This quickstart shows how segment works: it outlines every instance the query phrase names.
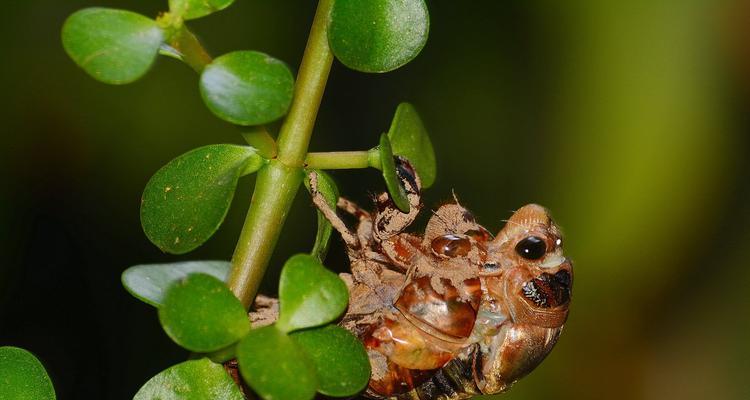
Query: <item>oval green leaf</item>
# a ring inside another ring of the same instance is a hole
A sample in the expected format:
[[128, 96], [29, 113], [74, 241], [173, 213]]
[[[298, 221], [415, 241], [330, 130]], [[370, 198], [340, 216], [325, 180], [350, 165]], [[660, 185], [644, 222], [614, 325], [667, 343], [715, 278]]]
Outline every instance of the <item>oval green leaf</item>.
[[318, 378], [318, 391], [328, 396], [343, 397], [352, 396], [362, 391], [369, 382], [371, 370], [368, 356], [361, 342], [350, 331], [335, 325], [329, 325], [324, 327], [294, 332], [290, 336], [306, 353], [313, 362]]
[[284, 63], [265, 54], [253, 51], [237, 51], [218, 57], [203, 70], [200, 80], [200, 90], [207, 107], [219, 118], [238, 125], [257, 125], [271, 122], [285, 115], [291, 103], [294, 86], [294, 79], [291, 72]]
[[130, 294], [142, 301], [155, 307], [161, 307], [166, 291], [171, 285], [193, 273], [201, 273], [210, 275], [226, 283], [232, 265], [226, 261], [188, 261], [174, 263], [137, 265], [129, 268], [122, 273], [121, 280], [123, 285]]
[[279, 285], [280, 314], [277, 324], [278, 328], [285, 332], [322, 325], [331, 322], [342, 314], [346, 309], [348, 302], [348, 291], [344, 282], [335, 274], [324, 267], [315, 257], [305, 254], [300, 254], [292, 257], [285, 263], [281, 273]]
[[135, 395], [134, 400], [203, 400], [207, 399], [218, 400], [246, 400], [237, 385], [227, 373], [221, 364], [216, 364], [204, 358], [197, 360], [186, 361], [164, 370], [147, 381]]
[[[323, 261], [327, 253], [329, 243], [333, 228], [330, 222], [318, 209], [317, 214], [317, 229], [315, 242], [310, 254], [321, 262]], [[318, 190], [332, 209], [336, 210], [339, 193], [336, 183], [330, 175], [321, 170], [312, 170], [317, 174], [318, 180]], [[306, 189], [310, 190], [309, 176], [305, 181]]]
[[95, 79], [110, 84], [124, 84], [132, 82], [144, 75], [154, 63], [164, 38], [164, 33], [154, 20], [130, 11], [102, 8], [87, 8], [74, 13], [66, 21], [62, 30], [62, 42], [67, 53], [76, 63]]
[[250, 329], [250, 323], [244, 308], [240, 302], [223, 282], [211, 276], [203, 274], [192, 274], [177, 282], [167, 290], [163, 305], [159, 309], [159, 319], [165, 331], [170, 338], [182, 347], [195, 352], [212, 352], [226, 347], [242, 338]]
[[160, 169], [149, 181], [143, 193], [141, 205], [141, 223], [148, 238], [163, 251], [175, 254], [182, 254], [197, 248], [210, 238], [223, 222], [233, 197], [239, 177], [255, 171], [264, 165], [265, 161], [252, 147], [220, 144], [207, 146], [195, 149], [176, 158]]
[[407, 103], [401, 103], [397, 108], [388, 135], [394, 155], [402, 156], [409, 160], [419, 176], [423, 188], [428, 188], [434, 183], [436, 175], [436, 167], [435, 154], [431, 141], [419, 115], [411, 104]]
[[0, 398], [12, 400], [54, 400], [56, 397], [53, 385], [46, 371], [40, 361], [31, 353], [21, 348], [7, 346], [5, 347], [0, 347]]
[[332, 10], [328, 35], [331, 49], [334, 54], [343, 64], [352, 69], [364, 72], [387, 72], [401, 67], [416, 57], [424, 46], [427, 40], [429, 28], [429, 17], [427, 7], [424, 0], [336, 0]]
[[409, 201], [405, 190], [399, 180], [391, 144], [387, 134], [382, 134], [380, 138], [379, 147], [380, 158], [382, 173], [386, 186], [391, 198], [396, 206], [404, 213], [408, 213], [410, 209]]
[[258, 329], [254, 329], [237, 345], [237, 357], [241, 375], [253, 390], [266, 400], [307, 400], [312, 399], [316, 392], [317, 382], [314, 365], [303, 350], [284, 333], [280, 331], [272, 324]]
[[169, 0], [169, 8], [172, 13], [181, 17], [186, 20], [194, 19], [202, 17], [224, 9], [231, 5], [235, 0]]

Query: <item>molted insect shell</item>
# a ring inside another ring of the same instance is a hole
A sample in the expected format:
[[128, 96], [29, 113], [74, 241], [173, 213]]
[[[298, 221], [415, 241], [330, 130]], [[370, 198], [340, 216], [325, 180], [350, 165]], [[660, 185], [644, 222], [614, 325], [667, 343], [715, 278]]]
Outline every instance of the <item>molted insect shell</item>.
[[372, 215], [348, 201], [343, 209], [356, 216], [360, 222], [355, 232], [350, 231], [322, 199], [314, 201], [345, 239], [351, 262], [351, 275], [345, 273], [350, 291], [350, 306], [341, 324], [359, 337], [367, 349], [373, 373], [365, 396], [375, 399], [408, 400], [467, 399], [478, 394], [494, 394], [504, 391], [539, 364], [553, 347], [567, 318], [572, 286], [572, 265], [563, 255], [559, 230], [543, 207], [531, 203], [518, 210], [495, 238], [477, 222], [471, 214], [457, 202], [441, 206], [430, 219], [423, 235], [402, 232], [414, 220], [421, 208], [418, 177], [409, 169], [400, 168], [399, 178], [407, 193], [411, 208], [409, 213], [400, 212], [386, 193], [377, 197], [377, 209]]

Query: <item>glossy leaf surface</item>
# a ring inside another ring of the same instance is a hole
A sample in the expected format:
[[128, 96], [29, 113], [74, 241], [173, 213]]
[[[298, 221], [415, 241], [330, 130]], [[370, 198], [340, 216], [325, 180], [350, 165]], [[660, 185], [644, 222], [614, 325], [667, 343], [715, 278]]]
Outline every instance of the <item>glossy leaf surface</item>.
[[382, 173], [388, 191], [391, 198], [397, 207], [404, 213], [408, 213], [410, 209], [409, 201], [405, 190], [399, 180], [391, 144], [387, 134], [381, 134], [379, 145], [380, 158]]
[[[331, 224], [325, 216], [318, 209], [317, 214], [317, 229], [315, 241], [311, 254], [321, 262], [323, 261], [327, 252], [333, 228]], [[318, 190], [325, 199], [327, 203], [332, 209], [336, 209], [339, 196], [339, 192], [335, 182], [330, 175], [321, 170], [314, 170], [318, 178]], [[309, 177], [304, 182], [309, 191], [310, 189]]]
[[232, 265], [226, 261], [188, 261], [164, 264], [150, 264], [133, 266], [124, 271], [121, 277], [122, 284], [131, 295], [155, 307], [161, 307], [167, 289], [174, 283], [192, 273], [203, 273], [214, 277], [225, 283]]
[[285, 264], [281, 273], [279, 285], [280, 315], [277, 324], [278, 328], [286, 332], [325, 324], [334, 320], [344, 312], [348, 303], [348, 291], [344, 282], [335, 274], [327, 269], [313, 256], [304, 254], [292, 256]]
[[240, 302], [223, 282], [211, 276], [203, 274], [192, 274], [176, 283], [167, 290], [163, 306], [159, 308], [159, 319], [167, 335], [179, 345], [189, 350], [197, 352], [209, 352], [219, 350], [241, 339], [250, 330], [250, 324], [244, 308]]
[[352, 396], [363, 390], [369, 382], [371, 370], [368, 356], [362, 344], [352, 333], [341, 327], [334, 325], [329, 325], [324, 327], [294, 332], [289, 336], [304, 350], [315, 366], [318, 380], [318, 391], [323, 394], [337, 397]]
[[62, 30], [62, 42], [67, 53], [76, 63], [95, 79], [110, 84], [124, 84], [132, 82], [144, 75], [154, 63], [164, 38], [163, 32], [154, 20], [130, 11], [102, 8], [87, 8], [74, 13], [66, 21]]
[[23, 349], [15, 347], [8, 346], [6, 347], [0, 347], [0, 398], [12, 400], [54, 400], [56, 397], [53, 385], [45, 369], [39, 360], [31, 353]]
[[424, 0], [336, 0], [332, 10], [329, 31], [329, 41], [332, 52], [346, 67], [365, 72], [387, 72], [403, 66], [417, 56], [426, 43], [429, 29], [429, 15]]
[[295, 342], [273, 325], [269, 325], [258, 329], [253, 329], [237, 346], [237, 357], [241, 374], [244, 379], [264, 400], [305, 400], [312, 399], [316, 392], [317, 382], [314, 364]]
[[220, 144], [202, 147], [181, 155], [160, 169], [149, 181], [144, 191], [141, 206], [141, 223], [148, 238], [163, 251], [175, 254], [182, 254], [197, 248], [212, 236], [222, 223], [230, 205], [240, 176], [253, 172], [264, 165], [264, 160], [252, 147]]
[[436, 167], [435, 154], [431, 141], [420, 117], [412, 105], [408, 103], [401, 103], [398, 107], [394, 116], [388, 135], [394, 155], [399, 155], [408, 159], [421, 179], [422, 188], [428, 188], [434, 183], [436, 175]]
[[169, 0], [170, 11], [186, 20], [199, 18], [208, 15], [226, 8], [232, 4], [235, 0]]
[[147, 381], [135, 395], [134, 400], [203, 400], [207, 399], [218, 400], [241, 400], [245, 399], [237, 386], [221, 364], [216, 364], [204, 358], [197, 360], [186, 361], [164, 370]]
[[257, 125], [271, 122], [283, 116], [289, 108], [293, 95], [294, 79], [291, 72], [284, 63], [265, 54], [253, 51], [237, 51], [218, 57], [203, 70], [200, 80], [201, 94], [208, 108], [218, 117], [232, 123], [240, 125]]

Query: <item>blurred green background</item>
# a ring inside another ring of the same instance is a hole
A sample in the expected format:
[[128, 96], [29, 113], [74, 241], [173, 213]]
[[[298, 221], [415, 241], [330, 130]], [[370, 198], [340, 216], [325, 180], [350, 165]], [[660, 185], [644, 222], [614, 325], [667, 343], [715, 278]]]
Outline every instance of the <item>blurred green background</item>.
[[[548, 206], [566, 234], [566, 253], [576, 262], [573, 309], [559, 344], [543, 364], [502, 399], [750, 399], [750, 299], [750, 157], [750, 4], [744, 0], [522, 1], [431, 1], [431, 38], [420, 56], [406, 67], [385, 75], [364, 75], [334, 64], [311, 147], [315, 151], [372, 148], [402, 99], [415, 103], [434, 139], [439, 167], [437, 184], [426, 193], [425, 203], [433, 208], [450, 199], [452, 189], [491, 231], [497, 231], [513, 209], [532, 201]], [[129, 399], [150, 376], [187, 356], [162, 333], [154, 310], [128, 296], [118, 281], [127, 265], [183, 259], [230, 259], [252, 188], [252, 178], [243, 180], [227, 222], [208, 244], [186, 257], [161, 254], [141, 233], [138, 211], [140, 194], [149, 176], [170, 159], [194, 147], [211, 143], [241, 143], [238, 129], [213, 117], [200, 100], [195, 73], [184, 65], [163, 57], [147, 77], [130, 86], [114, 87], [94, 82], [63, 53], [58, 34], [65, 17], [88, 5], [127, 8], [153, 17], [167, 6], [164, 0], [26, 0], [5, 2], [0, 17], [3, 56], [0, 65], [2, 144], [0, 151], [0, 344], [22, 346], [38, 354], [50, 371], [61, 399]], [[286, 61], [294, 69], [299, 63], [316, 2], [285, 0], [239, 0], [230, 9], [190, 24], [214, 56], [242, 48], [264, 51]], [[265, 283], [265, 292], [274, 293], [280, 263], [292, 253], [307, 250], [313, 241], [315, 215], [308, 197], [301, 191]], [[384, 187], [375, 170], [335, 172], [343, 194], [364, 203]], [[342, 245], [336, 240], [327, 262], [336, 269], [347, 268]]]

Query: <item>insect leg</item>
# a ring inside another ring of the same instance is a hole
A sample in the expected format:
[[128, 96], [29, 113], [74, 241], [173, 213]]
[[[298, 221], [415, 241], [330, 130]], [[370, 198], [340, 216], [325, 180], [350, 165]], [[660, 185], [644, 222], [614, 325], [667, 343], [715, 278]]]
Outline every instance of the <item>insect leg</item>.
[[358, 218], [359, 220], [371, 218], [369, 212], [365, 210], [352, 201], [347, 199], [343, 197], [339, 197], [337, 204], [337, 207], [354, 216]]
[[416, 172], [406, 159], [398, 157], [396, 160], [396, 167], [399, 180], [406, 192], [410, 206], [410, 210], [407, 214], [400, 211], [390, 197], [388, 193], [382, 193], [376, 198], [377, 208], [377, 212], [374, 219], [374, 236], [381, 241], [393, 236], [401, 232], [413, 222], [419, 213], [422, 207], [421, 200], [421, 182]]
[[336, 213], [335, 209], [330, 207], [321, 193], [317, 190], [317, 174], [311, 171], [309, 175], [312, 199], [315, 206], [319, 209], [332, 225], [341, 235], [348, 247], [358, 248], [360, 245], [358, 238], [346, 225]]

